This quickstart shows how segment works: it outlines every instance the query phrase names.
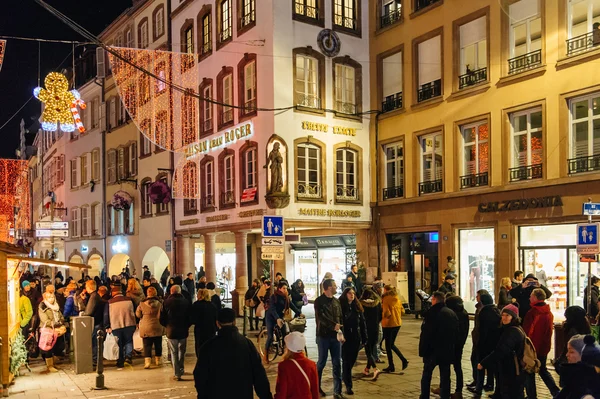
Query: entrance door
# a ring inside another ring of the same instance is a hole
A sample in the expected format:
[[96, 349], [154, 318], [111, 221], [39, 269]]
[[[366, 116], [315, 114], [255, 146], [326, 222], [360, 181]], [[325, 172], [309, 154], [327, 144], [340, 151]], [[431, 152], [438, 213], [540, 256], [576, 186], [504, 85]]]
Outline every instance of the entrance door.
[[[569, 266], [570, 266], [568, 274], [569, 288], [568, 294], [569, 302], [569, 306], [577, 305], [583, 307], [584, 307], [584, 302], [588, 300], [584, 295], [584, 289], [588, 284], [588, 280], [589, 266], [587, 262], [584, 263], [579, 261], [579, 256], [576, 252], [576, 249], [569, 249]], [[600, 266], [596, 261], [591, 264], [591, 274], [597, 276], [600, 271]]]

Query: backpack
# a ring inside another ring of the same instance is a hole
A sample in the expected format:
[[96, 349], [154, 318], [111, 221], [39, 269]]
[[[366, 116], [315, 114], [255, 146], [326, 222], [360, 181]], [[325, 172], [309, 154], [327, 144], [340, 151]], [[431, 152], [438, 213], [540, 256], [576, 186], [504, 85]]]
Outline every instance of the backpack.
[[524, 332], [520, 327], [516, 327], [524, 337], [524, 349], [522, 359], [521, 357], [520, 362], [515, 352], [514, 356], [517, 375], [521, 374], [520, 373], [519, 369], [521, 369], [530, 374], [538, 373], [542, 363], [538, 360], [535, 348], [530, 338], [526, 336]]

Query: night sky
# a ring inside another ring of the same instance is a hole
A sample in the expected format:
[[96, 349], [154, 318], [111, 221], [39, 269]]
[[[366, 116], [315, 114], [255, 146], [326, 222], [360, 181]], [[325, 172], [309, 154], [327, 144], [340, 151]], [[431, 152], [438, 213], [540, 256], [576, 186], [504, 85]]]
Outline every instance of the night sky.
[[[4, 59], [0, 75], [0, 127], [32, 96], [33, 88], [38, 85], [38, 42], [8, 39]], [[32, 0], [4, 0], [0, 12], [0, 36], [13, 36], [64, 40], [87, 41]], [[51, 5], [94, 34], [98, 34], [126, 9], [131, 6], [131, 0], [103, 0], [99, 1], [85, 0], [45, 0]], [[26, 126], [30, 125], [32, 118], [39, 117], [41, 103], [34, 97], [17, 116], [0, 131], [0, 158], [14, 158], [19, 142], [19, 122], [24, 118]], [[41, 43], [41, 81], [42, 87], [44, 78], [50, 71], [58, 71], [72, 65], [72, 56], [68, 57], [60, 67], [59, 65], [72, 50], [72, 44]]]

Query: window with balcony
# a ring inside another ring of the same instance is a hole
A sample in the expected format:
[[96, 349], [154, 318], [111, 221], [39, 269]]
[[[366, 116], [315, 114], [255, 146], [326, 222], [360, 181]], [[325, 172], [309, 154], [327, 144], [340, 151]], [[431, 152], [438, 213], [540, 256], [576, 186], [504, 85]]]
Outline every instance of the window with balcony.
[[543, 133], [542, 112], [541, 108], [535, 108], [513, 113], [509, 115], [511, 128], [511, 165], [509, 178], [511, 182], [541, 178], [543, 175]]
[[421, 102], [442, 96], [442, 64], [441, 35], [438, 35], [421, 42], [416, 45], [417, 58], [418, 62], [417, 75], [417, 102]]
[[435, 4], [440, 2], [443, 0], [414, 0], [414, 11], [417, 12], [427, 8], [434, 5]]
[[487, 51], [487, 37], [486, 16], [483, 16], [459, 26], [458, 30], [460, 47], [459, 52], [460, 63], [459, 67], [458, 88], [462, 89], [488, 80], [488, 75], [487, 60], [488, 56]]
[[234, 151], [225, 149], [219, 156], [219, 166], [221, 171], [220, 175], [220, 209], [226, 208], [235, 207], [236, 203], [235, 188], [235, 164]]
[[144, 18], [140, 24], [138, 26], [138, 46], [140, 49], [144, 49], [148, 47], [149, 43], [149, 33], [148, 28], [149, 30], [148, 18]]
[[199, 175], [197, 165], [193, 162], [187, 162], [183, 167], [184, 181], [188, 182], [183, 186], [184, 206], [184, 215], [187, 215], [196, 213], [198, 209], [198, 205], [199, 187], [198, 181]]
[[244, 108], [240, 110], [240, 117], [252, 115], [256, 115], [257, 101], [257, 86], [256, 63], [256, 54], [247, 54], [238, 66], [238, 73], [240, 74], [238, 84], [240, 91], [239, 95], [243, 102]]
[[218, 128], [219, 130], [225, 127], [233, 125], [234, 121], [234, 115], [233, 108], [223, 104], [234, 105], [233, 92], [233, 67], [224, 67], [217, 77], [218, 95], [218, 100], [220, 104], [217, 105], [218, 115]]
[[542, 19], [539, 7], [539, 0], [522, 0], [512, 3], [509, 7], [509, 49], [508, 72], [510, 74], [522, 72], [542, 65], [542, 59], [541, 53], [542, 45]]
[[238, 36], [250, 28], [255, 25], [256, 19], [256, 0], [238, 0], [238, 14], [240, 17], [238, 21]]
[[441, 131], [436, 133], [428, 134], [419, 137], [420, 152], [421, 158], [421, 181], [419, 184], [419, 195], [439, 192], [443, 192], [443, 156], [442, 135]]
[[573, 55], [594, 49], [600, 44], [600, 0], [568, 0], [567, 33], [567, 56]]
[[297, 187], [297, 196], [298, 200], [309, 200], [314, 199], [319, 200], [323, 199], [322, 173], [321, 166], [321, 156], [322, 148], [316, 144], [308, 143], [299, 143], [296, 148], [297, 160], [297, 172], [298, 176]]
[[201, 136], [211, 135], [213, 131], [213, 108], [214, 104], [210, 101], [208, 101], [213, 99], [212, 92], [212, 79], [204, 79], [200, 87], [200, 92], [202, 95], [202, 99], [200, 100], [201, 112]]
[[199, 26], [201, 26], [201, 44], [200, 53], [202, 56], [206, 56], [212, 53], [212, 19], [211, 8], [208, 4], [203, 10], [200, 17]]
[[596, 171], [600, 170], [600, 93], [595, 93], [587, 96], [580, 97], [570, 100], [570, 138], [571, 146], [570, 153], [571, 157], [568, 161], [569, 169], [569, 173], [573, 174], [591, 171]]
[[340, 29], [344, 31], [348, 31], [354, 33], [360, 33], [360, 25], [358, 17], [360, 14], [360, 1], [356, 0], [333, 0], [333, 25], [334, 29]]
[[155, 41], [159, 38], [165, 33], [164, 9], [164, 5], [160, 4], [153, 12], [153, 26], [154, 30], [153, 33], [153, 37]]
[[81, 214], [81, 235], [85, 237], [91, 235], [91, 214], [89, 205], [84, 205], [80, 208]]
[[305, 54], [298, 54], [295, 58], [295, 71], [296, 75], [295, 82], [295, 101], [296, 105], [303, 107], [315, 109], [322, 109], [321, 102], [320, 73], [320, 60]]
[[347, 201], [354, 202], [359, 200], [358, 176], [359, 170], [358, 160], [359, 156], [356, 150], [349, 148], [339, 148], [335, 151], [336, 163], [336, 201]]
[[218, 15], [219, 19], [218, 32], [219, 35], [218, 40], [218, 44], [223, 44], [232, 40], [233, 35], [232, 26], [232, 0], [219, 0]]
[[462, 147], [462, 156], [463, 154], [462, 169], [460, 179], [460, 185], [461, 189], [484, 186], [488, 186], [488, 174], [490, 158], [489, 145], [489, 126], [487, 120], [462, 126], [461, 125]]
[[216, 205], [215, 196], [214, 175], [215, 171], [214, 166], [214, 158], [209, 156], [205, 156], [202, 161], [200, 165], [201, 173], [202, 190], [201, 203], [201, 212], [210, 211], [214, 211]]
[[402, 0], [379, 0], [381, 9], [380, 24], [380, 28], [384, 28], [386, 27], [402, 21]]
[[188, 145], [193, 143], [197, 141], [198, 137], [196, 130], [196, 99], [189, 95], [183, 94], [181, 98], [181, 108], [182, 106], [181, 122], [183, 137], [183, 144]]
[[149, 178], [142, 181], [141, 188], [142, 216], [152, 216], [152, 202], [150, 198], [150, 187], [152, 183]]
[[382, 112], [387, 112], [403, 108], [403, 51], [399, 51], [391, 55], [385, 57], [381, 59], [382, 95]]
[[383, 200], [396, 198], [400, 198], [404, 196], [404, 167], [403, 146], [403, 142], [398, 142], [390, 144], [384, 146], [385, 160], [385, 180], [386, 184], [383, 190]]

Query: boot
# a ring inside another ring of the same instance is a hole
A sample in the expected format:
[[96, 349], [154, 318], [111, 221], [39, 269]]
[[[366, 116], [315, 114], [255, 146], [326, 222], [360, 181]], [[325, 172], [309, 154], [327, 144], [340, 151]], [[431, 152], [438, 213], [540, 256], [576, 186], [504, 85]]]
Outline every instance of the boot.
[[161, 357], [159, 356], [155, 356], [155, 364], [156, 366], [160, 366], [161, 364]]
[[146, 357], [144, 360], [144, 369], [150, 369], [151, 363], [151, 359], [152, 361], [151, 357]]
[[46, 358], [45, 361], [46, 361], [47, 369], [50, 372], [58, 372], [58, 368], [57, 370], [54, 366], [54, 362], [53, 358]]

